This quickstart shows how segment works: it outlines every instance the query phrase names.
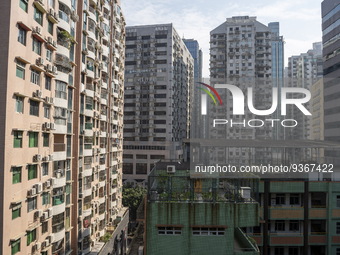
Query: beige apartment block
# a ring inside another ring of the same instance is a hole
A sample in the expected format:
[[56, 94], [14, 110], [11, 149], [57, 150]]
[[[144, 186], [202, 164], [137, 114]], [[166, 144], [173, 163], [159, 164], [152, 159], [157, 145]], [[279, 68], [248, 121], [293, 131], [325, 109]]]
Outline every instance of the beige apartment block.
[[1, 191], [0, 254], [40, 254], [44, 255], [85, 254], [104, 245], [99, 239], [108, 231], [119, 238], [125, 235], [126, 226], [121, 226], [119, 222], [129, 216], [121, 204], [123, 100], [125, 23], [119, 1], [55, 0], [25, 0], [11, 1], [5, 0], [0, 3], [0, 15], [2, 38], [0, 44], [1, 72], [0, 114], [2, 151]]

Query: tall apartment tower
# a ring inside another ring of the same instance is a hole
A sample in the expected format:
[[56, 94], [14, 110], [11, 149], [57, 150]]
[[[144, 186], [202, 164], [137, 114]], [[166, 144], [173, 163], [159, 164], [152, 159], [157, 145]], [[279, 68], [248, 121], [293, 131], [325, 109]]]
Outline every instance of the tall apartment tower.
[[[198, 82], [202, 82], [202, 78], [203, 58], [202, 50], [200, 49], [198, 41], [193, 39], [183, 39], [183, 41], [191, 54], [194, 60], [194, 82], [196, 87]], [[192, 99], [193, 105], [193, 109], [200, 109], [201, 105], [201, 103], [200, 90], [194, 88], [193, 93]], [[199, 125], [200, 122], [201, 124], [201, 113], [200, 115], [198, 111], [192, 111], [192, 117], [191, 124], [194, 125]], [[190, 136], [192, 138], [202, 137], [203, 133], [203, 129], [199, 128], [200, 129], [191, 129]]]
[[[4, 35], [1, 41], [1, 58], [3, 62], [0, 68], [2, 76], [1, 83], [1, 138], [2, 142], [1, 201], [0, 254], [74, 254], [89, 252], [106, 230], [114, 229], [110, 226], [117, 223], [116, 218], [122, 217], [120, 188], [121, 178], [122, 121], [124, 62], [124, 18], [119, 12], [119, 3], [111, 1], [88, 1], [20, 0], [18, 1], [1, 1], [1, 29]], [[95, 42], [92, 49], [83, 45], [91, 45], [90, 38]], [[114, 120], [113, 113], [117, 113], [118, 122]], [[94, 89], [84, 88], [92, 83]], [[87, 128], [93, 123], [93, 129]]]
[[123, 166], [124, 178], [126, 182], [143, 184], [154, 163], [160, 159], [181, 159], [183, 155], [182, 144], [182, 139], [188, 138], [189, 134], [191, 99], [194, 77], [194, 61], [190, 53], [171, 23], [145, 26], [134, 26], [126, 28], [126, 54], [124, 124], [124, 162]]
[[[256, 86], [254, 90], [256, 92], [255, 105], [261, 104], [264, 108], [268, 100], [266, 96], [266, 92], [271, 92], [272, 84], [271, 80], [272, 74], [272, 32], [267, 26], [257, 21], [256, 17], [242, 16], [236, 17], [228, 18], [225, 22], [210, 32], [210, 80], [212, 87], [216, 84], [232, 84], [237, 86], [242, 89], [246, 89], [249, 86]], [[221, 133], [226, 135], [222, 138], [233, 139], [253, 139], [258, 138], [265, 139], [272, 136], [272, 130], [266, 127], [259, 129], [247, 127], [234, 128], [226, 125], [216, 128], [209, 135], [214, 136], [215, 131], [221, 139]], [[224, 91], [221, 92], [224, 104], [224, 111], [221, 112], [217, 107], [214, 111], [214, 118], [221, 119], [233, 119], [231, 108], [231, 96]], [[230, 156], [237, 155], [237, 161], [241, 163], [246, 163], [253, 153], [249, 150], [245, 151], [238, 151], [238, 149], [232, 149], [227, 152]], [[216, 157], [225, 158], [224, 152], [215, 153]], [[252, 119], [252, 114], [247, 112], [247, 118]]]
[[[116, 252], [125, 246], [124, 242], [127, 234], [126, 221], [128, 217], [125, 213], [126, 209], [122, 208], [122, 159], [123, 139], [122, 135], [123, 127], [124, 74], [125, 38], [125, 22], [120, 5], [120, 1], [101, 1], [80, 1], [81, 6], [78, 11], [79, 19], [77, 30], [77, 40], [79, 47], [77, 54], [77, 65], [76, 82], [78, 92], [76, 110], [77, 114], [74, 127], [75, 141], [73, 148], [77, 159], [73, 165], [73, 199], [77, 202], [73, 213], [72, 224], [73, 228], [72, 237], [79, 240], [72, 242], [72, 249], [86, 254], [90, 251], [107, 231], [112, 232], [117, 242], [114, 242]], [[124, 226], [118, 223], [124, 218]], [[120, 250], [118, 254], [124, 253]]]
[[[309, 50], [307, 53], [303, 53], [299, 55], [289, 57], [288, 62], [288, 77], [285, 86], [292, 87], [306, 88], [306, 89], [310, 90], [315, 82], [322, 78], [322, 61], [321, 48], [322, 46], [320, 42], [313, 44], [313, 49]], [[286, 130], [285, 135], [286, 139], [306, 139], [310, 138], [310, 122], [311, 118], [300, 113], [300, 111], [294, 108], [288, 110], [288, 114], [298, 121], [299, 125], [295, 129]], [[310, 108], [312, 106], [309, 104], [305, 105]]]
[[[283, 36], [280, 35], [280, 26], [279, 22], [272, 22], [268, 24], [268, 26], [272, 34], [271, 39], [271, 53], [272, 73], [272, 77], [273, 87], [277, 87], [279, 90], [279, 94], [284, 84], [284, 43]], [[284, 135], [283, 129], [279, 126], [275, 126], [273, 130], [273, 139], [283, 139], [283, 133]], [[275, 114], [275, 119], [281, 119], [280, 112], [280, 106], [278, 106], [278, 109]]]
[[[340, 5], [340, 0], [324, 0], [322, 3], [322, 26], [323, 36], [322, 40], [323, 46], [323, 56], [324, 62], [323, 66], [324, 80], [324, 134], [325, 140], [340, 141], [340, 113], [339, 109], [340, 105], [340, 92], [338, 84], [339, 84], [340, 70], [340, 55], [337, 53], [340, 47], [340, 41], [337, 39], [340, 31], [339, 21]], [[340, 155], [334, 154], [330, 154], [326, 151], [326, 156], [339, 157]]]

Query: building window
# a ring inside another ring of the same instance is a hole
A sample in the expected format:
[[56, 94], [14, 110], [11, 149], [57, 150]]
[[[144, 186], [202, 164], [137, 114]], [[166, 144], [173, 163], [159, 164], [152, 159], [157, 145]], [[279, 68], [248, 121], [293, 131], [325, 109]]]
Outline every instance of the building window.
[[36, 229], [33, 229], [35, 230], [29, 231], [27, 233], [27, 246], [31, 245], [30, 244], [36, 240]]
[[22, 144], [23, 132], [21, 131], [13, 131], [14, 141], [13, 147], [16, 148], [22, 148]]
[[49, 134], [47, 133], [43, 133], [43, 147], [49, 147]]
[[27, 201], [27, 211], [30, 212], [36, 209], [37, 207], [37, 197], [30, 197], [32, 198], [28, 198]]
[[275, 224], [275, 231], [285, 231], [285, 222], [280, 220], [278, 221], [276, 221]]
[[42, 234], [49, 232], [48, 231], [48, 221], [46, 221], [42, 223]]
[[[14, 255], [20, 252], [21, 239], [19, 238], [18, 240], [11, 242], [11, 255]], [[23, 0], [19, 1], [22, 2], [22, 1]]]
[[277, 194], [276, 197], [276, 205], [284, 205], [285, 203], [285, 194]]
[[37, 178], [37, 165], [28, 165], [28, 180], [31, 180]]
[[223, 236], [225, 234], [225, 230], [224, 228], [220, 228], [198, 227], [193, 227], [192, 230], [192, 234], [196, 236], [198, 235], [203, 236], [207, 236], [205, 235], [212, 236]]
[[275, 247], [275, 255], [284, 255], [284, 248], [282, 247]]
[[22, 173], [22, 167], [12, 167], [12, 184], [21, 183]]
[[340, 195], [337, 195], [336, 200], [336, 204], [339, 209], [340, 207]]
[[67, 83], [60, 81], [57, 80], [56, 82], [55, 97], [58, 98], [67, 99]]
[[289, 247], [289, 249], [287, 250], [289, 250], [288, 254], [291, 255], [299, 255], [299, 248], [297, 247]]
[[180, 227], [158, 227], [158, 234], [161, 235], [181, 235], [182, 233], [182, 228]]
[[50, 204], [50, 194], [46, 192], [42, 194], [42, 205], [46, 205]]
[[45, 76], [45, 89], [47, 90], [51, 90], [51, 85], [52, 81], [51, 77], [47, 76]]
[[299, 205], [300, 203], [300, 198], [299, 200], [300, 195], [298, 194], [290, 194], [290, 205]]
[[42, 163], [42, 176], [47, 176], [49, 173], [49, 163], [45, 162], [46, 163]]
[[336, 234], [340, 234], [340, 222], [337, 222], [336, 225]]
[[19, 4], [20, 8], [26, 12], [28, 11], [28, 0], [19, 0]]
[[40, 85], [40, 72], [35, 70], [31, 70], [31, 82], [37, 85]]
[[44, 109], [44, 117], [48, 119], [50, 118], [50, 106], [46, 104], [45, 103], [43, 107]]
[[54, 26], [52, 22], [50, 21], [48, 21], [48, 31], [52, 36], [53, 34], [53, 28]]
[[21, 203], [19, 203], [15, 205], [12, 207], [12, 220], [17, 218], [20, 217], [21, 217]]
[[30, 132], [28, 133], [29, 135], [29, 146], [30, 148], [37, 147], [38, 147], [38, 134], [40, 133], [36, 132]]
[[24, 62], [17, 60], [16, 61], [16, 76], [22, 79], [25, 79], [25, 68], [26, 64]]
[[43, 24], [43, 13], [35, 7], [34, 8], [34, 20], [41, 25]]
[[299, 231], [299, 221], [290, 221], [289, 224], [289, 231], [295, 231], [293, 232]]
[[[52, 62], [52, 57], [53, 53], [50, 49], [46, 49], [46, 59], [50, 62]], [[51, 80], [51, 79], [49, 76], [50, 80]], [[46, 77], [48, 77], [47, 75]]]
[[35, 38], [33, 38], [32, 49], [36, 54], [41, 55], [42, 43], [40, 41]]
[[15, 108], [17, 113], [23, 113], [23, 109], [24, 99], [23, 97], [16, 96], [16, 104]]
[[37, 116], [38, 118], [39, 114], [39, 102], [32, 100], [30, 100], [30, 115], [35, 116]]
[[26, 30], [19, 26], [18, 29], [18, 42], [19, 42], [24, 45], [26, 45]]

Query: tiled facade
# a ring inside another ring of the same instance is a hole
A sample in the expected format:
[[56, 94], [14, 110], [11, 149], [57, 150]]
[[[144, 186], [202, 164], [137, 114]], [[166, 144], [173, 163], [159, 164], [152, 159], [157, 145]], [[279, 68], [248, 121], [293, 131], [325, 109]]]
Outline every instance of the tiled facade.
[[88, 252], [108, 230], [112, 232], [123, 214], [121, 200], [122, 132], [125, 22], [118, 2], [105, 1], [43, 0], [19, 0], [8, 5], [1, 2], [1, 16], [2, 26], [9, 28], [8, 41], [2, 42], [1, 57], [6, 57], [8, 64], [1, 67], [3, 92], [0, 99], [4, 106], [1, 116], [4, 122], [1, 130], [4, 147], [1, 200], [2, 215], [1, 240], [1, 254], [75, 254]]

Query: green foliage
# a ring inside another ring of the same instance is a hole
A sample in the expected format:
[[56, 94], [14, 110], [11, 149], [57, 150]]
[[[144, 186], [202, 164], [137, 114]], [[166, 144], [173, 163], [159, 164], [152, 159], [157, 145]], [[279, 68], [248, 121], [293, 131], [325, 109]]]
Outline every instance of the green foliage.
[[136, 214], [138, 207], [142, 201], [144, 196], [146, 195], [146, 189], [140, 186], [133, 187], [129, 185], [124, 185], [123, 188], [123, 197], [122, 202], [125, 207], [129, 207], [131, 221], [136, 219]]
[[105, 243], [109, 241], [112, 236], [113, 235], [108, 232], [107, 231], [104, 235], [104, 237], [103, 235], [100, 239], [101, 242], [105, 242]]

